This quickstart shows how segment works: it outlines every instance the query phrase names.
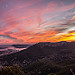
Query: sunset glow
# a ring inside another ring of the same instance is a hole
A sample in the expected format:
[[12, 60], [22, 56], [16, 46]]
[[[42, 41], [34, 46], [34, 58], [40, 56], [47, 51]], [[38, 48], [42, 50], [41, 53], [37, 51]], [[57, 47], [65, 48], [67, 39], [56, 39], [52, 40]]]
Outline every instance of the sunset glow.
[[24, 44], [28, 43], [31, 44], [29, 43], [45, 42], [51, 42], [68, 41], [75, 41], [75, 0], [0, 0], [0, 44]]

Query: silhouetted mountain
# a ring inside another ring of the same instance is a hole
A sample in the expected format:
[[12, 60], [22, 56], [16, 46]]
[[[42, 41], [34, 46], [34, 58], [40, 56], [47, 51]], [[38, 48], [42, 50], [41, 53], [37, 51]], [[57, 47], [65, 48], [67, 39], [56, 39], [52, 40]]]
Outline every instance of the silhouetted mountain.
[[12, 54], [1, 57], [0, 56], [0, 61], [4, 62], [7, 61], [7, 63], [14, 64], [15, 63], [20, 64], [24, 64], [29, 63], [33, 61], [35, 61], [39, 59], [49, 59], [56, 62], [62, 62], [62, 61], [75, 58], [75, 42], [63, 42], [65, 41], [61, 42], [53, 43], [48, 42], [44, 42], [38, 43], [32, 46], [25, 50], [23, 50], [19, 52]]
[[7, 46], [0, 45], [0, 49], [4, 49], [9, 47]]
[[15, 45], [11, 45], [17, 48], [25, 48], [31, 46], [30, 44], [13, 44]]
[[2, 56], [14, 53], [18, 52], [18, 50], [7, 49], [9, 50], [1, 51], [0, 52], [0, 56]]

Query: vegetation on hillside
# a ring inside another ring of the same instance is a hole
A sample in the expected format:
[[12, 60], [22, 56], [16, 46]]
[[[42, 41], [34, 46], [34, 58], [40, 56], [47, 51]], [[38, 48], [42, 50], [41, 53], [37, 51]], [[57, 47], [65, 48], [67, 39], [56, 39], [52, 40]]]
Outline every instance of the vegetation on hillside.
[[18, 65], [13, 65], [15, 66], [4, 66], [0, 71], [0, 75], [24, 75], [24, 73]]
[[[23, 66], [22, 65], [20, 69], [20, 67], [16, 65], [12, 66], [7, 66], [3, 67], [0, 71], [0, 75], [73, 75], [74, 72], [75, 74], [75, 64], [65, 65], [63, 66], [55, 63], [49, 60], [45, 59], [40, 59], [40, 60], [33, 62], [30, 64]], [[65, 63], [64, 61], [63, 65]]]

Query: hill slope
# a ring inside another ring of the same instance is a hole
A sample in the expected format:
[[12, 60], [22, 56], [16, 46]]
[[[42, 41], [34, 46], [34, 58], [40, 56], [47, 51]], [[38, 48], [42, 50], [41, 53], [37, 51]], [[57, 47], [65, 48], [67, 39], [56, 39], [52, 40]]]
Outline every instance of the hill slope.
[[75, 58], [75, 42], [63, 42], [53, 43], [45, 42], [43, 43], [39, 43], [32, 46], [25, 50], [23, 50], [19, 52], [12, 54], [0, 57], [0, 61], [2, 62], [6, 62], [12, 64], [16, 63], [19, 64], [24, 64], [29, 63], [36, 60], [44, 58], [52, 60], [56, 62], [60, 62], [64, 60], [71, 59]]

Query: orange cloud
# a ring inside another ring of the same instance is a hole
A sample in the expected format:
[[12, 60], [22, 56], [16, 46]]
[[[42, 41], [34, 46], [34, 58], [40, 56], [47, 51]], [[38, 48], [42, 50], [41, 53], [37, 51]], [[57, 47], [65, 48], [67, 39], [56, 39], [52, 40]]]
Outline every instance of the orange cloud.
[[75, 41], [75, 31], [72, 31], [66, 34], [63, 34], [59, 36], [54, 37], [57, 38], [58, 41]]
[[[75, 7], [75, 3], [70, 4], [66, 5], [61, 1], [57, 2], [55, 1], [51, 1], [43, 4], [43, 3], [41, 2], [45, 0], [28, 0], [30, 1], [25, 2], [27, 3], [19, 1], [20, 2], [16, 3], [15, 7], [10, 5], [9, 7], [11, 8], [5, 8], [3, 12], [2, 10], [2, 14], [0, 18], [1, 19], [0, 22], [0, 35], [9, 36], [11, 37], [9, 38], [16, 38], [16, 40], [7, 38], [5, 39], [4, 40], [0, 38], [0, 42], [1, 44], [3, 40], [3, 44], [4, 43], [30, 43], [45, 42], [53, 42], [64, 41], [75, 40], [75, 32], [71, 32], [67, 34], [56, 36], [59, 32], [60, 33], [60, 30], [64, 30], [66, 27], [66, 29], [72, 26], [74, 26], [74, 23], [72, 25], [71, 22], [74, 22], [75, 19], [75, 16], [72, 17], [72, 20], [67, 20], [66, 18], [66, 20], [61, 17], [62, 16], [64, 17], [64, 15], [61, 15], [65, 10], [66, 14], [69, 12], [66, 10], [71, 10]], [[65, 23], [69, 21], [69, 23], [65, 24]], [[73, 14], [75, 13], [74, 11]], [[58, 29], [59, 31], [57, 31]]]
[[73, 16], [72, 19], [73, 21], [75, 18], [75, 16]]

